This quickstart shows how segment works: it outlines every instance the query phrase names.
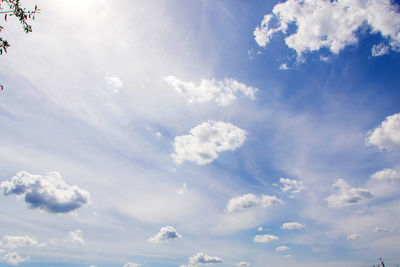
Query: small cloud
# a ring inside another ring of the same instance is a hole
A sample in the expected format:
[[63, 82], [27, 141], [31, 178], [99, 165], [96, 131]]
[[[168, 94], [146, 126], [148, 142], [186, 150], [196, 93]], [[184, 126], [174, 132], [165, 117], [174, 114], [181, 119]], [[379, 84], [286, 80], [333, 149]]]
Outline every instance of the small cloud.
[[161, 132], [156, 132], [156, 137], [158, 138], [162, 137], [162, 136]]
[[266, 208], [273, 205], [282, 204], [283, 202], [275, 196], [263, 195], [260, 197], [255, 196], [257, 195], [251, 194], [246, 194], [241, 196], [235, 197], [229, 200], [228, 204], [226, 209], [228, 213], [230, 213], [255, 207], [259, 207]]
[[377, 172], [372, 175], [371, 174], [371, 178], [379, 181], [400, 181], [400, 173], [393, 169], [384, 169], [382, 170]]
[[362, 201], [368, 200], [374, 197], [373, 194], [366, 190], [361, 188], [353, 188], [347, 184], [344, 179], [338, 178], [332, 186], [334, 191], [335, 192], [324, 200], [327, 201], [329, 206], [333, 208], [339, 208], [348, 206], [356, 204]]
[[25, 236], [14, 236], [6, 235], [2, 238], [2, 242], [4, 248], [11, 249], [27, 247], [33, 246], [37, 246], [38, 247], [43, 245], [41, 244], [39, 244], [37, 240], [33, 237]]
[[279, 67], [280, 70], [289, 70], [289, 66], [288, 68], [287, 63], [282, 63]]
[[251, 266], [251, 264], [247, 262], [243, 261], [236, 264], [237, 267], [247, 267]]
[[181, 164], [184, 160], [194, 162], [199, 165], [210, 163], [219, 157], [219, 153], [226, 151], [234, 151], [242, 145], [246, 139], [246, 132], [233, 124], [219, 121], [213, 121], [209, 120], [191, 129], [189, 135], [184, 135], [175, 137], [174, 142], [175, 153], [172, 155], [176, 163]]
[[18, 263], [24, 262], [30, 259], [30, 257], [24, 257], [19, 255], [18, 253], [14, 252], [10, 252], [8, 253], [1, 258], [8, 263], [8, 264], [16, 266], [20, 264]]
[[353, 240], [361, 238], [361, 236], [357, 234], [351, 234], [347, 236], [346, 239], [349, 240]]
[[140, 264], [129, 262], [126, 263], [122, 266], [125, 267], [137, 267], [142, 266]]
[[165, 81], [187, 100], [189, 104], [194, 103], [198, 103], [215, 102], [219, 106], [223, 107], [231, 105], [236, 99], [236, 95], [240, 92], [252, 100], [255, 100], [255, 93], [259, 90], [256, 88], [250, 87], [233, 79], [226, 79], [222, 81], [208, 80], [202, 80], [198, 86], [192, 82], [184, 82], [173, 76], [165, 77]]
[[373, 130], [368, 132], [368, 136], [366, 140], [366, 145], [374, 145], [381, 149], [391, 149], [400, 147], [400, 113], [398, 113], [393, 115], [389, 116], [382, 122], [380, 126], [377, 127]]
[[390, 232], [388, 229], [379, 227], [375, 227], [375, 232]]
[[261, 226], [259, 227], [258, 228], [257, 230], [260, 232], [263, 231], [263, 227]]
[[289, 258], [293, 257], [289, 254], [288, 254], [283, 257], [287, 258]]
[[18, 196], [22, 196], [24, 198], [25, 202], [29, 204], [30, 208], [37, 208], [52, 213], [65, 213], [73, 211], [91, 202], [89, 193], [75, 185], [71, 186], [66, 183], [58, 172], [52, 172], [46, 176], [38, 175], [32, 175], [25, 171], [21, 171], [9, 180], [1, 183], [0, 186], [4, 191], [4, 195], [9, 195], [14, 194]]
[[219, 257], [213, 256], [209, 256], [202, 252], [199, 253], [190, 257], [189, 260], [189, 264], [188, 266], [194, 265], [195, 266], [201, 264], [221, 263], [223, 263], [223, 259]]
[[75, 243], [84, 244], [85, 242], [83, 238], [82, 230], [78, 229], [74, 231], [70, 231], [69, 234], [69, 238], [71, 242]]
[[290, 248], [286, 246], [280, 246], [276, 248], [275, 247], [275, 251], [280, 252], [289, 250]]
[[182, 195], [188, 191], [188, 189], [186, 183], [183, 183], [182, 187], [177, 189], [176, 192], [177, 194]]
[[106, 83], [110, 86], [116, 89], [121, 88], [123, 85], [123, 83], [121, 79], [115, 75], [108, 72], [105, 78]]
[[327, 56], [325, 56], [321, 55], [320, 58], [321, 61], [325, 62], [329, 62], [330, 58]]
[[149, 242], [155, 243], [159, 243], [177, 239], [182, 238], [182, 236], [176, 231], [174, 227], [170, 226], [166, 226], [161, 228], [159, 233], [158, 233], [154, 236], [148, 239]]
[[280, 178], [279, 182], [283, 185], [281, 188], [282, 192], [289, 192], [293, 194], [294, 193], [299, 193], [306, 188], [303, 186], [303, 182], [298, 180], [287, 178]]
[[283, 223], [281, 227], [281, 229], [284, 229], [291, 230], [305, 228], [305, 225], [295, 222], [286, 222], [288, 223]]
[[278, 240], [280, 239], [276, 236], [272, 235], [256, 235], [254, 238], [254, 242], [261, 243], [267, 243]]
[[371, 53], [373, 57], [382, 56], [388, 54], [390, 48], [387, 46], [382, 42], [377, 45], [374, 45], [371, 50]]

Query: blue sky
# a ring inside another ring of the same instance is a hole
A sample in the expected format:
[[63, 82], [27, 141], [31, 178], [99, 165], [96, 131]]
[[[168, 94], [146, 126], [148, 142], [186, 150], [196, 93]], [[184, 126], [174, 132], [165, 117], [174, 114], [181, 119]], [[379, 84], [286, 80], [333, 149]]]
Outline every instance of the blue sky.
[[[45, 0], [38, 3], [41, 13], [33, 23], [33, 32], [26, 35], [16, 21], [8, 19], [1, 34], [12, 44], [0, 61], [0, 79], [5, 88], [0, 97], [0, 219], [0, 266], [175, 266], [188, 267], [213, 266], [373, 266], [381, 256], [389, 266], [400, 264], [398, 245], [400, 240], [399, 215], [400, 163], [400, 116], [399, 112], [400, 14], [395, 2], [377, 0], [195, 1], [111, 1]], [[35, 6], [35, 1], [27, 0], [22, 3], [29, 8]]]

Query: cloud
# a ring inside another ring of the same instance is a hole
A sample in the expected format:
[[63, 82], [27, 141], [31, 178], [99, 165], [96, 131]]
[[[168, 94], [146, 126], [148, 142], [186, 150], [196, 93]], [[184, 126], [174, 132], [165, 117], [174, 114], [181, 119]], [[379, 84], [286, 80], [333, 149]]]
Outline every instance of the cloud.
[[116, 89], [121, 88], [123, 85], [123, 81], [118, 77], [113, 74], [109, 73], [107, 73], [106, 77], [105, 75], [105, 80], [108, 85], [114, 87]]
[[276, 248], [275, 247], [275, 251], [280, 252], [289, 250], [290, 248], [286, 246], [280, 246]]
[[236, 264], [237, 267], [247, 267], [251, 266], [251, 264], [247, 262], [243, 261]]
[[258, 197], [253, 194], [246, 194], [241, 196], [235, 197], [229, 200], [228, 204], [226, 209], [228, 213], [239, 211], [254, 207], [261, 207], [266, 208], [270, 206], [279, 204], [283, 204], [283, 201], [279, 199], [275, 196], [263, 195], [260, 197]]
[[134, 263], [130, 262], [128, 262], [124, 264], [123, 267], [138, 267], [142, 265]]
[[289, 254], [288, 254], [283, 257], [287, 258], [289, 258], [293, 257]]
[[261, 243], [266, 243], [278, 240], [280, 239], [276, 236], [272, 235], [256, 235], [254, 238], [254, 242]]
[[209, 120], [191, 129], [189, 135], [176, 136], [174, 142], [175, 153], [172, 155], [175, 161], [179, 164], [186, 160], [197, 163], [199, 165], [208, 164], [219, 157], [219, 153], [230, 150], [233, 151], [242, 145], [246, 139], [246, 132], [233, 124], [219, 121], [213, 121]]
[[369, 135], [366, 141], [367, 145], [374, 145], [382, 149], [389, 149], [396, 148], [400, 147], [400, 112], [387, 117], [381, 124], [381, 125], [374, 129], [374, 130], [369, 132]]
[[149, 242], [155, 243], [159, 243], [177, 239], [182, 238], [182, 236], [176, 231], [174, 227], [170, 226], [164, 226], [166, 227], [162, 227], [158, 233], [154, 236], [148, 239]]
[[2, 243], [3, 243], [2, 247], [9, 249], [13, 249], [18, 248], [33, 246], [42, 246], [38, 242], [34, 237], [24, 236], [15, 236], [5, 235], [2, 239]]
[[282, 63], [279, 67], [280, 70], [289, 70], [289, 66], [288, 68], [287, 63]]
[[[288, 47], [294, 49], [299, 57], [306, 52], [317, 51], [323, 48], [328, 48], [332, 53], [337, 54], [346, 47], [350, 45], [354, 45], [358, 43], [357, 31], [365, 25], [369, 26], [372, 33], [380, 33], [382, 37], [388, 40], [392, 48], [398, 50], [400, 45], [400, 14], [396, 11], [396, 7], [390, 4], [390, 0], [344, 1], [302, 0], [304, 1], [290, 0], [274, 5], [272, 13], [264, 16], [260, 26], [256, 27], [254, 31], [255, 40], [259, 46], [264, 47], [269, 43], [273, 36], [280, 32], [286, 36], [285, 42]], [[297, 30], [292, 33], [289, 29], [289, 25], [297, 25]]]
[[10, 252], [8, 253], [1, 258], [9, 264], [12, 265], [19, 265], [19, 263], [24, 262], [30, 259], [30, 257], [23, 257], [18, 254], [19, 253], [14, 252]]
[[400, 181], [400, 173], [393, 169], [384, 169], [382, 170], [377, 172], [372, 175], [371, 174], [371, 178], [379, 181]]
[[82, 230], [78, 229], [74, 231], [70, 231], [69, 234], [70, 241], [74, 243], [84, 244], [85, 242], [83, 238]]
[[385, 55], [389, 53], [389, 47], [384, 44], [385, 43], [381, 43], [377, 45], [372, 46], [371, 53], [373, 57], [375, 57]]
[[202, 252], [201, 252], [194, 255], [189, 258], [189, 265], [187, 266], [194, 266], [204, 264], [219, 263], [223, 263], [223, 259], [219, 257], [213, 256], [209, 256]]
[[379, 227], [375, 227], [375, 230], [373, 231], [378, 232], [390, 232], [388, 229]]
[[188, 189], [186, 183], [183, 183], [182, 187], [177, 189], [176, 192], [177, 194], [182, 195], [188, 191]]
[[357, 234], [351, 234], [347, 236], [346, 239], [349, 240], [353, 240], [361, 238], [361, 236]]
[[338, 178], [332, 186], [335, 192], [329, 196], [325, 199], [330, 207], [334, 208], [338, 208], [347, 206], [359, 203], [359, 202], [373, 198], [373, 194], [366, 190], [361, 188], [353, 188], [348, 185], [344, 179]]
[[283, 192], [298, 193], [299, 193], [306, 188], [303, 185], [303, 183], [304, 182], [293, 179], [285, 178], [280, 178], [280, 183], [284, 186], [280, 188]]
[[284, 229], [291, 230], [305, 228], [305, 225], [301, 224], [297, 222], [286, 222], [288, 223], [283, 223], [281, 227], [281, 229]]
[[264, 230], [262, 226], [261, 226], [257, 228], [257, 231], [261, 231], [260, 232]]
[[19, 196], [23, 196], [26, 203], [28, 203], [30, 207], [40, 209], [52, 213], [65, 213], [70, 212], [90, 203], [90, 194], [86, 191], [81, 189], [75, 185], [71, 186], [66, 183], [58, 172], [51, 172], [46, 176], [36, 175], [32, 175], [25, 171], [21, 171], [9, 180], [1, 183], [0, 187], [3, 188], [5, 195], [15, 194]]
[[171, 86], [190, 103], [202, 103], [214, 101], [217, 105], [223, 107], [231, 105], [236, 99], [236, 95], [239, 91], [252, 100], [256, 99], [255, 98], [255, 94], [258, 90], [257, 88], [249, 87], [244, 84], [237, 81], [233, 79], [226, 79], [222, 81], [208, 80], [202, 80], [199, 85], [197, 85], [191, 82], [184, 82], [173, 76], [169, 76], [165, 78], [166, 82]]

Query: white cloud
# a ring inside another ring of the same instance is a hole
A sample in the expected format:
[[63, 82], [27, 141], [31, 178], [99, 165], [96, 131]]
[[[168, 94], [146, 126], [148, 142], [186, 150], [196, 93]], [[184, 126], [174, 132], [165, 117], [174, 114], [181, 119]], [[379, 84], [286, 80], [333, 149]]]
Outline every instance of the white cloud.
[[2, 243], [4, 248], [12, 249], [25, 247], [34, 246], [40, 246], [40, 245], [37, 240], [33, 237], [25, 236], [15, 236], [5, 235], [2, 239]]
[[303, 183], [304, 182], [293, 179], [285, 178], [280, 178], [280, 183], [284, 186], [280, 188], [283, 192], [298, 193], [299, 193], [306, 188], [303, 185]]
[[361, 236], [357, 234], [351, 234], [347, 236], [346, 239], [349, 240], [353, 240], [361, 238]]
[[397, 147], [400, 147], [400, 112], [387, 117], [381, 124], [381, 125], [376, 128], [372, 131], [369, 132], [369, 135], [366, 141], [367, 145], [375, 145], [382, 149], [389, 149]]
[[176, 231], [174, 227], [170, 226], [164, 226], [166, 227], [162, 227], [158, 233], [154, 236], [148, 239], [148, 241], [154, 243], [158, 243], [165, 242], [171, 240], [182, 238], [182, 236]]
[[[396, 10], [395, 6], [391, 5], [390, 0], [365, 0], [359, 1], [351, 0], [335, 1], [313, 0], [288, 0], [284, 2], [276, 4], [273, 9], [271, 14], [265, 15], [259, 27], [254, 30], [255, 39], [259, 46], [265, 47], [276, 33], [281, 32], [286, 35], [285, 42], [288, 47], [294, 49], [299, 57], [306, 52], [319, 50], [324, 47], [328, 48], [331, 52], [337, 54], [347, 46], [354, 45], [358, 43], [357, 31], [365, 25], [369, 25], [372, 33], [380, 33], [382, 37], [388, 39], [392, 48], [398, 49], [400, 44], [400, 15]], [[288, 27], [293, 24], [297, 25], [297, 30], [293, 33], [288, 33]]]
[[251, 194], [245, 194], [245, 195], [234, 197], [231, 199], [229, 201], [226, 209], [229, 213], [238, 211], [243, 210], [254, 207], [259, 207], [266, 208], [273, 205], [282, 204], [283, 202], [275, 196], [263, 195], [260, 197], [255, 196], [257, 195]]
[[71, 242], [75, 243], [84, 244], [85, 242], [83, 238], [82, 230], [78, 229], [74, 231], [70, 231], [69, 234], [69, 238]]
[[276, 251], [280, 252], [289, 250], [290, 248], [284, 245], [282, 246], [278, 246], [280, 247], [275, 248], [275, 252]]
[[15, 194], [19, 196], [23, 196], [26, 203], [28, 203], [31, 208], [36, 208], [53, 213], [66, 213], [74, 210], [91, 202], [89, 193], [86, 191], [81, 189], [75, 185], [71, 186], [66, 183], [58, 172], [51, 172], [46, 176], [36, 175], [32, 175], [25, 171], [21, 171], [9, 180], [1, 183], [0, 187], [4, 189], [4, 194], [6, 195]]
[[209, 120], [191, 129], [189, 135], [176, 136], [174, 142], [175, 153], [172, 155], [176, 163], [181, 163], [186, 160], [189, 161], [194, 162], [200, 165], [209, 163], [218, 158], [220, 153], [229, 150], [234, 151], [243, 144], [246, 138], [246, 132], [233, 124], [219, 121], [213, 121]]
[[177, 194], [182, 195], [187, 192], [188, 189], [186, 183], [183, 183], [182, 187], [177, 189], [176, 192]]
[[371, 174], [371, 178], [379, 181], [400, 181], [400, 173], [393, 169], [384, 169], [382, 170], [377, 172], [372, 175]]
[[289, 66], [288, 68], [287, 63], [282, 63], [279, 67], [280, 70], [289, 70]]
[[288, 254], [283, 257], [287, 258], [289, 258], [293, 257], [289, 254]]
[[189, 260], [189, 266], [192, 265], [204, 264], [217, 263], [223, 263], [223, 259], [219, 257], [213, 256], [209, 256], [202, 252], [199, 253], [190, 257]]
[[347, 206], [355, 204], [360, 202], [366, 200], [373, 198], [373, 194], [366, 190], [361, 188], [353, 188], [347, 184], [344, 179], [338, 178], [332, 186], [335, 192], [329, 196], [325, 199], [330, 207], [334, 208], [338, 208]]
[[257, 232], [258, 231], [260, 232], [264, 230], [262, 226], [261, 226], [257, 228]]
[[137, 267], [142, 266], [140, 264], [129, 262], [126, 263], [122, 266], [125, 267]]
[[380, 227], [375, 227], [375, 230], [373, 231], [378, 232], [390, 232], [388, 229]]
[[109, 73], [107, 73], [106, 77], [105, 75], [105, 80], [107, 84], [115, 88], [116, 89], [121, 88], [123, 85], [123, 81], [118, 77], [113, 74]]
[[8, 264], [13, 265], [19, 265], [19, 263], [24, 262], [30, 259], [30, 257], [23, 257], [18, 254], [19, 253], [14, 252], [10, 252], [5, 255], [4, 255], [2, 259], [8, 263]]
[[257, 88], [249, 87], [244, 84], [237, 81], [233, 79], [226, 79], [222, 81], [208, 80], [202, 80], [198, 86], [192, 82], [184, 82], [173, 76], [169, 76], [165, 78], [167, 83], [171, 86], [190, 103], [202, 103], [214, 101], [217, 105], [222, 107], [231, 105], [236, 99], [236, 94], [239, 92], [243, 93], [244, 95], [253, 100], [255, 99], [255, 94], [258, 90]]
[[288, 223], [283, 223], [281, 227], [281, 229], [284, 229], [291, 230], [305, 228], [305, 225], [301, 224], [297, 222], [286, 222]]
[[278, 240], [280, 239], [276, 236], [272, 235], [256, 235], [254, 238], [254, 242], [261, 243], [266, 243]]
[[251, 264], [247, 262], [243, 261], [236, 264], [237, 267], [247, 267], [251, 266]]
[[371, 50], [371, 55], [375, 57], [385, 55], [389, 53], [389, 47], [384, 44], [385, 43], [381, 43], [377, 45], [374, 45]]

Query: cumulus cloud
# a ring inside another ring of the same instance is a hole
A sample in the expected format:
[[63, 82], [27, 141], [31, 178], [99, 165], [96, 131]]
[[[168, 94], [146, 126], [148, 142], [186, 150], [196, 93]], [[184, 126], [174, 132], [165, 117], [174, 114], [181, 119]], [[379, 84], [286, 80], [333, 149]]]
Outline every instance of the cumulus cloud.
[[24, 257], [19, 255], [18, 253], [14, 252], [10, 252], [8, 253], [1, 258], [9, 264], [12, 265], [19, 265], [19, 263], [24, 262], [30, 259], [30, 257]]
[[305, 188], [302, 181], [299, 181], [294, 179], [284, 178], [280, 178], [280, 182], [282, 185], [281, 189], [283, 192], [298, 193], [305, 189]]
[[373, 57], [382, 56], [388, 54], [390, 48], [383, 43], [381, 43], [377, 45], [372, 46], [371, 53]]
[[244, 84], [237, 81], [233, 79], [226, 79], [222, 81], [208, 80], [202, 80], [198, 86], [192, 82], [184, 82], [173, 76], [165, 77], [166, 82], [171, 86], [190, 103], [202, 103], [214, 101], [217, 105], [222, 107], [231, 105], [236, 99], [236, 95], [240, 92], [249, 98], [253, 100], [255, 99], [255, 94], [258, 90], [257, 88], [249, 87]]
[[261, 243], [266, 243], [278, 240], [280, 239], [276, 236], [272, 235], [256, 235], [254, 238], [254, 242]]
[[388, 229], [380, 227], [375, 227], [375, 230], [373, 231], [378, 232], [390, 232]]
[[281, 204], [284, 202], [275, 196], [263, 195], [260, 197], [255, 196], [257, 195], [251, 194], [246, 194], [241, 196], [235, 197], [229, 200], [226, 210], [229, 213], [238, 211], [243, 210], [254, 207], [261, 207], [266, 208], [273, 205]]
[[82, 230], [78, 229], [74, 231], [70, 231], [69, 234], [70, 241], [74, 243], [84, 244], [85, 242], [83, 238]]
[[24, 236], [15, 236], [5, 235], [2, 239], [2, 247], [9, 249], [13, 249], [18, 248], [33, 246], [42, 246], [42, 245], [38, 243], [38, 242], [34, 237]]
[[219, 257], [213, 256], [209, 256], [202, 252], [201, 252], [194, 255], [189, 258], [189, 264], [186, 266], [191, 267], [193, 267], [198, 265], [216, 263], [223, 263], [223, 259]]
[[[295, 50], [299, 58], [304, 52], [317, 51], [323, 48], [328, 48], [332, 53], [337, 54], [347, 46], [354, 45], [358, 43], [357, 31], [365, 25], [369, 26], [372, 33], [380, 33], [382, 37], [388, 40], [391, 48], [398, 50], [400, 45], [400, 14], [396, 11], [396, 7], [391, 4], [390, 0], [366, 0], [356, 1], [352, 0], [340, 1], [310, 0], [288, 0], [274, 6], [272, 13], [265, 15], [260, 25], [254, 31], [255, 40], [259, 46], [265, 47], [276, 34], [280, 32], [285, 36], [285, 42], [288, 47]], [[289, 32], [289, 25], [296, 25], [297, 29], [293, 32]]]
[[325, 199], [330, 207], [334, 208], [338, 208], [347, 206], [351, 205], [373, 198], [373, 194], [366, 190], [361, 188], [354, 188], [348, 185], [344, 179], [338, 178], [332, 186], [334, 193]]
[[290, 248], [284, 245], [282, 246], [277, 247], [276, 246], [275, 251], [280, 252], [289, 250]]
[[25, 171], [21, 171], [9, 180], [1, 183], [0, 186], [3, 189], [6, 196], [13, 194], [23, 197], [26, 203], [28, 203], [31, 208], [35, 208], [47, 211], [53, 213], [66, 213], [77, 209], [80, 207], [90, 203], [90, 194], [86, 191], [81, 189], [75, 185], [71, 186], [66, 183], [58, 172], [50, 172], [47, 176], [37, 175], [32, 175]]
[[374, 145], [381, 149], [389, 149], [396, 148], [400, 147], [400, 112], [387, 117], [381, 124], [380, 126], [369, 132], [369, 136], [367, 138], [366, 143], [369, 145]]
[[371, 174], [371, 178], [379, 181], [400, 181], [400, 173], [393, 169], [384, 169], [382, 170], [377, 172], [372, 175]]
[[148, 239], [149, 242], [156, 243], [166, 242], [166, 241], [178, 239], [182, 237], [175, 229], [174, 227], [170, 226], [164, 226], [166, 227], [162, 227], [158, 233], [154, 236]]
[[251, 266], [251, 264], [247, 262], [243, 261], [236, 264], [237, 267], [247, 267]]
[[209, 120], [191, 129], [189, 135], [176, 136], [174, 142], [175, 153], [172, 155], [175, 161], [179, 164], [186, 160], [189, 161], [194, 162], [200, 165], [206, 164], [211, 162], [219, 157], [219, 153], [230, 150], [233, 151], [240, 147], [244, 142], [246, 138], [246, 132], [233, 124], [219, 121], [213, 121]]
[[347, 236], [346, 239], [349, 240], [353, 240], [361, 238], [361, 236], [357, 234], [351, 234]]
[[123, 267], [138, 267], [141, 265], [139, 264], [134, 263], [130, 262], [128, 262], [124, 264]]
[[281, 227], [281, 229], [284, 229], [291, 230], [305, 228], [305, 225], [301, 224], [297, 222], [286, 222], [288, 223], [283, 223]]

